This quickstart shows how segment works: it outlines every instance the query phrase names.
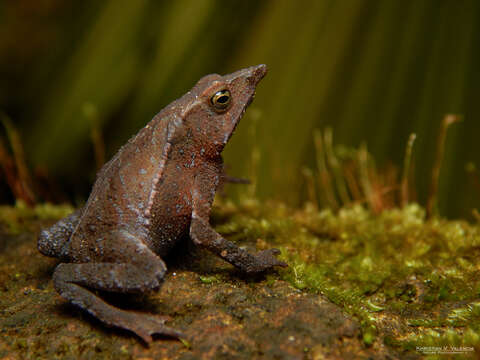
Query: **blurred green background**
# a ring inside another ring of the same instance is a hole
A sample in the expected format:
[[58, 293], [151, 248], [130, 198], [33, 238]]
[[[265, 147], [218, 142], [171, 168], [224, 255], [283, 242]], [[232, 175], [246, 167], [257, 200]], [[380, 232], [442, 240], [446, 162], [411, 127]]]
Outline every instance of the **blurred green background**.
[[[480, 119], [480, 0], [278, 0], [249, 1], [189, 0], [161, 1], [134, 0], [76, 1], [48, 0], [0, 1], [0, 109], [10, 118], [23, 147], [25, 160], [34, 177], [45, 179], [60, 195], [53, 199], [81, 201], [86, 199], [95, 174], [97, 163], [112, 156], [123, 143], [167, 104], [187, 92], [201, 76], [214, 72], [222, 74], [260, 63], [268, 64], [269, 73], [260, 85], [254, 102], [225, 151], [225, 159], [232, 176], [255, 176], [260, 198], [277, 198], [295, 204], [305, 201], [306, 193], [302, 167], [315, 168], [315, 148], [312, 134], [314, 129], [333, 128], [334, 143], [356, 148], [364, 141], [380, 169], [392, 162], [401, 168], [409, 133], [417, 133], [417, 139], [413, 148], [414, 181], [419, 203], [425, 204], [438, 134], [444, 114], [462, 114], [462, 122], [452, 125], [448, 131], [440, 177], [439, 208], [442, 215], [467, 217], [480, 201], [480, 183], [475, 165], [480, 165], [479, 141]], [[12, 202], [14, 196], [5, 179], [5, 165], [0, 180], [1, 202]], [[12, 143], [3, 127], [0, 133], [4, 147], [11, 152]], [[251, 161], [254, 148], [257, 160]], [[40, 200], [51, 199], [40, 194]]]

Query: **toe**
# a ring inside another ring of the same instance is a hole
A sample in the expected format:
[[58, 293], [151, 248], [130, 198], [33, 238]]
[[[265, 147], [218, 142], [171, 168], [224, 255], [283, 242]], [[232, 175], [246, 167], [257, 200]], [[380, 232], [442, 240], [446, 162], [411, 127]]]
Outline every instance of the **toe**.
[[281, 253], [279, 249], [273, 248], [271, 250], [270, 248], [270, 253], [271, 251], [272, 255], [276, 255], [275, 256], [280, 254]]
[[158, 330], [154, 332], [154, 334], [166, 336], [178, 339], [179, 338], [186, 338], [186, 336], [181, 332], [172, 328], [168, 327], [163, 327], [160, 329], [156, 329]]
[[147, 345], [148, 347], [152, 342], [153, 340], [151, 335], [147, 332], [142, 330], [143, 329], [138, 329], [140, 330], [131, 330], [134, 331], [136, 335], [140, 337]]

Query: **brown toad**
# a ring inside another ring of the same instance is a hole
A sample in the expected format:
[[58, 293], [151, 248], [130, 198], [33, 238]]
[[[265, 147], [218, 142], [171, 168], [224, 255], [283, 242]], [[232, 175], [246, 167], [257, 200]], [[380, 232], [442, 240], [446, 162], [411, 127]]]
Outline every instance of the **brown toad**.
[[209, 224], [210, 209], [223, 172], [221, 153], [246, 109], [253, 99], [256, 87], [267, 71], [266, 65], [258, 65], [223, 76], [213, 74], [205, 76], [186, 94], [163, 109], [135, 136], [129, 140], [99, 172], [91, 193], [85, 206], [41, 233], [38, 240], [38, 250], [45, 255], [60, 258], [61, 262], [56, 268], [53, 277], [55, 289], [65, 298], [107, 324], [132, 331], [149, 344], [153, 333], [179, 337], [181, 333], [164, 325], [166, 318], [122, 310], [108, 304], [97, 295], [94, 290], [122, 293], [139, 293], [159, 289], [167, 269], [162, 259], [183, 236], [189, 235], [195, 244], [209, 250], [246, 273], [258, 273], [275, 266], [287, 266], [275, 257], [280, 252], [276, 249], [265, 250], [253, 255], [223, 238]]

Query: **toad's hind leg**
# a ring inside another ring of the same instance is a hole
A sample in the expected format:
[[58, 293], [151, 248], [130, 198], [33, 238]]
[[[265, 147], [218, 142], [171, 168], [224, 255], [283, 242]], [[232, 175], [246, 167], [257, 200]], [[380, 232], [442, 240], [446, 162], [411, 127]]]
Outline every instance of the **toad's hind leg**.
[[37, 246], [39, 251], [44, 255], [52, 257], [65, 258], [67, 257], [66, 251], [66, 246], [74, 229], [77, 225], [83, 212], [83, 207], [68, 216], [60, 220], [52, 226], [50, 228], [42, 230], [38, 238]]
[[59, 264], [55, 270], [53, 277], [55, 288], [62, 296], [108, 325], [115, 326], [132, 331], [140, 337], [147, 343], [151, 343], [153, 334], [167, 335], [173, 337], [181, 337], [181, 333], [164, 325], [166, 318], [147, 314], [121, 310], [107, 303], [94, 293], [91, 289], [95, 289], [113, 292], [130, 293], [139, 293], [159, 289], [166, 270], [164, 262], [135, 237], [124, 232], [116, 232], [108, 236], [116, 236], [115, 242], [117, 245], [120, 237], [124, 244], [123, 248], [119, 249], [119, 263], [84, 263], [80, 264], [70, 263]]

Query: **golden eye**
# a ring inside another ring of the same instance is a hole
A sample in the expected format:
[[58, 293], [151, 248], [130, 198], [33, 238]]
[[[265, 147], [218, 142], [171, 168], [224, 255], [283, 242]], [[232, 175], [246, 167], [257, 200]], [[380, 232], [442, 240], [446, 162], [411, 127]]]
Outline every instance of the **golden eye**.
[[231, 99], [231, 94], [229, 90], [222, 90], [217, 92], [211, 97], [210, 101], [213, 107], [218, 111], [223, 111], [229, 106]]

